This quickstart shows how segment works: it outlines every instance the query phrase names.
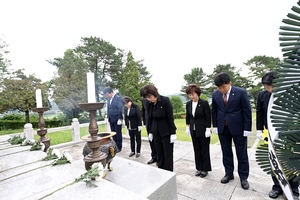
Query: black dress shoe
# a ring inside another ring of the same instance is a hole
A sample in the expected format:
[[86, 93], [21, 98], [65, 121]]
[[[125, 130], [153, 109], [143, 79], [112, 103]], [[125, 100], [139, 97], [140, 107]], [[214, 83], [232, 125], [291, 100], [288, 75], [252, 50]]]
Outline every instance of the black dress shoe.
[[232, 176], [226, 175], [221, 179], [221, 183], [228, 183], [229, 181], [234, 179], [234, 177]]
[[282, 192], [275, 190], [271, 190], [269, 193], [269, 197], [271, 198], [275, 198], [274, 199], [278, 197], [279, 195], [283, 193], [284, 192]]
[[203, 178], [207, 176], [208, 172], [206, 171], [201, 171], [200, 173], [200, 177], [202, 177]]
[[136, 158], [140, 157], [140, 153], [137, 153], [136, 156]]
[[151, 160], [146, 163], [148, 164], [152, 164], [156, 162], [157, 160], [152, 158]]
[[241, 185], [243, 189], [249, 189], [249, 184], [247, 180], [248, 179], [241, 179], [240, 182], [241, 180]]
[[129, 157], [131, 157], [136, 154], [133, 152], [132, 151], [129, 155]]
[[197, 170], [195, 173], [195, 176], [200, 176], [201, 172], [202, 171]]

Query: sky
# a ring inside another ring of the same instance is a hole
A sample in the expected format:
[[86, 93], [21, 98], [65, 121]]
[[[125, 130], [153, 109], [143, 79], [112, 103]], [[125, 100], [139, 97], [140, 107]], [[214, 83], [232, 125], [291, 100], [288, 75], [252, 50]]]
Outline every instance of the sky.
[[131, 51], [135, 60], [144, 60], [144, 64], [152, 76], [151, 80], [156, 86], [160, 94], [168, 95], [180, 92], [181, 87], [185, 84], [183, 76], [190, 73], [193, 68], [200, 67], [209, 75], [218, 64], [230, 64], [238, 68], [242, 68], [242, 75], [247, 76], [247, 67], [243, 63], [257, 55], [264, 55], [282, 58], [282, 53], [279, 44], [279, 27], [283, 25], [282, 20], [290, 13], [293, 6], [297, 6], [297, 0], [254, 0], [250, 1], [238, 0], [184, 0], [154, 0], [150, 1], [134, 0], [62, 0], [43, 1], [37, 0], [1, 0], [0, 25], [0, 37], [8, 43], [10, 52], [7, 56], [12, 62], [12, 69], [24, 68], [26, 74], [34, 74], [43, 81], [49, 81], [57, 69], [46, 61], [58, 57], [62, 57], [67, 49], [73, 49], [80, 45], [81, 37], [98, 37], [127, 52]]

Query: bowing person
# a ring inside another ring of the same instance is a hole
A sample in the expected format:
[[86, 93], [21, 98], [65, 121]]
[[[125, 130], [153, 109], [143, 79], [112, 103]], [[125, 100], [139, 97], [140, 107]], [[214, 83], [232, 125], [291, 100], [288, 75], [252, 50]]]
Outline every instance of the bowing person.
[[149, 101], [147, 109], [148, 115], [148, 122], [147, 127], [149, 135], [148, 137], [150, 141], [154, 140], [156, 150], [157, 154], [157, 164], [158, 168], [164, 169], [166, 170], [173, 171], [173, 155], [174, 143], [176, 140], [176, 127], [174, 123], [173, 108], [170, 99], [166, 97], [159, 94], [157, 88], [153, 85], [150, 84], [145, 86], [142, 92], [144, 97]]
[[[127, 128], [129, 132], [130, 140], [131, 154], [130, 152], [129, 157], [131, 157], [136, 154], [137, 159], [140, 155], [141, 145], [141, 131], [142, 127], [141, 114], [140, 109], [138, 105], [133, 103], [131, 98], [127, 96], [124, 96], [122, 100], [124, 107], [125, 125]], [[136, 150], [135, 147], [135, 140], [136, 142]]]
[[190, 84], [186, 89], [186, 93], [191, 100], [186, 103], [186, 133], [191, 136], [194, 152], [196, 171], [195, 176], [206, 177], [209, 171], [211, 171], [210, 150], [210, 139], [211, 133], [210, 129], [211, 125], [211, 111], [208, 102], [200, 98], [201, 92], [200, 87], [196, 84]]

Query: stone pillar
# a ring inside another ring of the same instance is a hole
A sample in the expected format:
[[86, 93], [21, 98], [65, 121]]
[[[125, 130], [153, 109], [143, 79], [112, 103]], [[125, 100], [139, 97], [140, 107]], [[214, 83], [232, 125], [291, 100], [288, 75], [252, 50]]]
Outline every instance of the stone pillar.
[[79, 122], [77, 118], [73, 118], [72, 121], [72, 127], [73, 125], [72, 134], [72, 140], [75, 141], [80, 141], [80, 131]]
[[24, 126], [24, 135], [27, 141], [28, 140], [34, 139], [34, 134], [33, 130], [32, 125], [31, 123], [26, 123]]
[[107, 115], [105, 115], [105, 120], [104, 118], [105, 122], [105, 126], [106, 132], [111, 132], [110, 124], [108, 120]]

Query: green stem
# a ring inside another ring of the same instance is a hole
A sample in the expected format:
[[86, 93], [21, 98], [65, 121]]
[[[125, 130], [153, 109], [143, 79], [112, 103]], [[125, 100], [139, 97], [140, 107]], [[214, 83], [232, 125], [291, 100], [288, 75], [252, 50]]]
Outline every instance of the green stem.
[[74, 182], [72, 182], [62, 187], [57, 189], [50, 193], [40, 198], [39, 200], [43, 199], [54, 194], [54, 193], [63, 189], [74, 184], [75, 182], [76, 184], [75, 180]]
[[0, 181], [1, 182], [7, 180], [11, 178], [16, 177], [20, 175], [25, 174], [32, 171], [42, 168], [46, 167], [51, 165], [52, 164], [47, 164], [47, 165], [35, 168], [24, 172], [20, 173], [19, 174], [8, 177], [1, 180]]

